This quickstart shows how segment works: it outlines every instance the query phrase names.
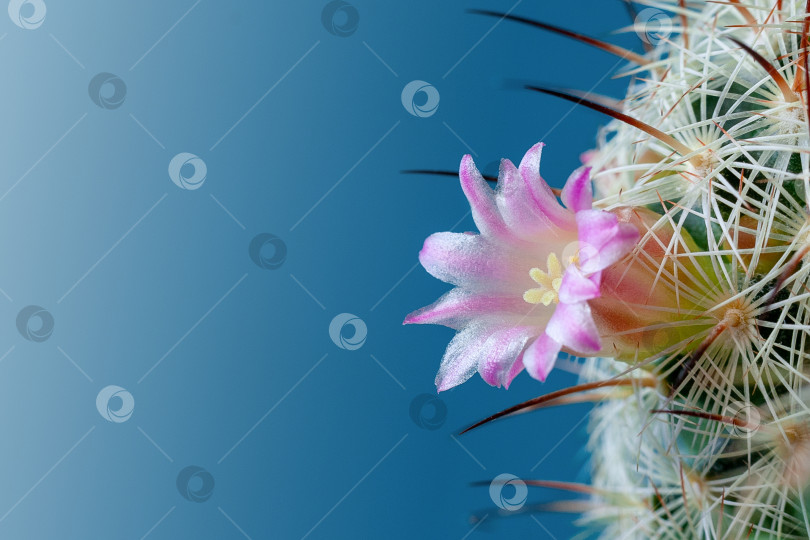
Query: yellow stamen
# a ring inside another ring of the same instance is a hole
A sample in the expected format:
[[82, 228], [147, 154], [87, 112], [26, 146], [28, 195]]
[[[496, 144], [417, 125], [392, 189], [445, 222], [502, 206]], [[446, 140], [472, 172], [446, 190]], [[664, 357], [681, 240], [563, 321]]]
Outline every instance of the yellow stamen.
[[547, 258], [548, 274], [553, 277], [556, 278], [561, 276], [562, 268], [559, 260], [554, 253], [550, 253]]
[[562, 280], [562, 266], [558, 258], [554, 253], [549, 253], [547, 260], [547, 271], [545, 272], [535, 267], [530, 270], [529, 275], [539, 286], [525, 291], [523, 297], [524, 301], [531, 304], [537, 304], [541, 303], [546, 306], [552, 303], [558, 303], [560, 299], [558, 295]]

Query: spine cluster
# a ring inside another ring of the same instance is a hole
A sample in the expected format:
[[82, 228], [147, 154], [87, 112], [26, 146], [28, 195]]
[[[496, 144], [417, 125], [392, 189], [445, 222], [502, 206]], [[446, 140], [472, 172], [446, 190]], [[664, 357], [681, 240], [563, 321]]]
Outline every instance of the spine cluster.
[[[590, 155], [598, 207], [612, 212], [622, 208], [651, 210], [656, 216], [630, 257], [651, 273], [650, 293], [671, 295], [670, 307], [659, 308], [660, 322], [645, 314], [636, 355], [589, 360], [582, 382], [626, 380], [629, 384], [602, 392], [591, 417], [592, 498], [583, 522], [600, 530], [603, 538], [807, 539], [810, 535], [810, 265], [808, 97], [807, 89], [808, 7], [804, 0], [695, 1], [649, 0], [638, 13], [634, 30], [652, 45], [641, 64], [628, 69], [633, 81], [612, 122], [600, 134], [600, 147]], [[628, 314], [650, 308], [643, 298], [625, 305]], [[650, 256], [651, 246], [664, 252], [662, 257]]]

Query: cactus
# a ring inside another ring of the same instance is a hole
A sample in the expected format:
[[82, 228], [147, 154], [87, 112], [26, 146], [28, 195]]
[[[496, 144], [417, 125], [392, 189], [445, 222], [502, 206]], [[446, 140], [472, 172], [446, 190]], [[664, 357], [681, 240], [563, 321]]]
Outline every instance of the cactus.
[[[684, 294], [694, 296], [693, 320], [708, 319], [712, 326], [650, 327], [656, 351], [631, 362], [659, 381], [655, 388], [640, 388], [632, 395], [607, 400], [592, 413], [593, 486], [598, 504], [583, 517], [589, 525], [606, 524], [603, 538], [810, 538], [810, 417], [808, 288], [808, 192], [807, 6], [804, 1], [756, 1], [719, 3], [649, 2], [650, 6], [671, 11], [679, 36], [661, 40], [647, 56], [649, 77], [630, 88], [622, 112], [675, 138], [685, 149], [675, 148], [653, 136], [640, 141], [638, 129], [617, 119], [605, 129], [613, 135], [596, 151], [594, 181], [603, 206], [648, 206], [662, 215], [655, 227], [674, 227], [676, 237], [690, 236], [698, 247], [667, 245], [672, 258], [690, 258], [709, 275]], [[684, 281], [672, 272], [661, 286], [676, 287]], [[607, 368], [623, 374], [627, 369], [606, 358]], [[594, 370], [587, 370], [587, 379], [605, 377]]]
[[[458, 286], [441, 301], [412, 315], [406, 322], [444, 323], [460, 331], [442, 361], [440, 390], [464, 381], [477, 370], [491, 384], [506, 386], [524, 367], [534, 378], [545, 379], [559, 350], [590, 357], [578, 386], [515, 406], [474, 426], [517, 412], [576, 401], [595, 402], [590, 418], [591, 485], [554, 485], [590, 495], [579, 523], [602, 538], [738, 539], [810, 538], [810, 224], [808, 209], [810, 174], [808, 38], [810, 0], [734, 0], [722, 1], [642, 0], [632, 29], [650, 46], [643, 56], [588, 38], [588, 42], [631, 61], [625, 73], [632, 78], [626, 97], [619, 103], [538, 87], [532, 88], [583, 104], [614, 118], [598, 135], [599, 147], [585, 155], [594, 195], [592, 205], [574, 201], [571, 194], [578, 185], [573, 176], [562, 193], [564, 210], [542, 203], [534, 212], [554, 222], [568, 208], [579, 226], [579, 245], [563, 269], [550, 247], [549, 262], [518, 262], [535, 232], [529, 210], [515, 210], [514, 178], [521, 174], [530, 195], [540, 192], [535, 162], [528, 154], [519, 168], [504, 160], [496, 192], [463, 178], [477, 175], [470, 161], [462, 166], [462, 180], [485, 246], [509, 245], [496, 253], [522, 270], [497, 268], [483, 275], [481, 260], [467, 268], [441, 260], [434, 247], [421, 261], [432, 274]], [[585, 213], [605, 226], [583, 237]], [[559, 32], [567, 31], [510, 14], [512, 20]], [[441, 247], [451, 254], [476, 252], [475, 245]], [[587, 269], [587, 247], [605, 264]], [[525, 305], [505, 299], [511, 290], [522, 291]], [[578, 332], [557, 328], [558, 312]], [[611, 243], [593, 244], [598, 235], [611, 235]], [[508, 274], [510, 287], [491, 285]], [[539, 301], [553, 308], [540, 317]]]

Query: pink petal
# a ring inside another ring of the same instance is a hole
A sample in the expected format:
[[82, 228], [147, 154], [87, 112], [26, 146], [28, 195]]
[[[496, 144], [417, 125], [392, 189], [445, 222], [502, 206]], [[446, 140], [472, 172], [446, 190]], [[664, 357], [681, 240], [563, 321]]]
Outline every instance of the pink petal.
[[[521, 174], [511, 161], [503, 159], [501, 163], [499, 172], [498, 187], [496, 194], [496, 202], [503, 220], [512, 233], [519, 238], [532, 242], [536, 242], [542, 238], [554, 233], [553, 231], [554, 225], [548, 216], [534, 203], [533, 198]], [[561, 210], [559, 205], [555, 199], [554, 204]]]
[[562, 190], [561, 194], [561, 198], [566, 207], [571, 211], [578, 212], [591, 209], [593, 197], [591, 181], [590, 180], [590, 168], [586, 167], [581, 167], [572, 173]]
[[589, 165], [589, 163], [598, 157], [599, 153], [598, 149], [591, 149], [580, 154], [579, 158], [581, 163], [584, 165]]
[[549, 186], [540, 175], [539, 169], [543, 143], [537, 143], [524, 156], [519, 166], [519, 170], [525, 185], [524, 193], [528, 194], [537, 214], [544, 216], [557, 227], [563, 230], [573, 230], [575, 226], [572, 212], [562, 207]]
[[565, 346], [585, 356], [597, 353], [601, 348], [601, 341], [590, 308], [586, 302], [570, 304], [559, 303], [545, 331], [551, 338]]
[[509, 238], [509, 232], [501, 217], [495, 201], [495, 195], [474, 164], [473, 158], [469, 155], [465, 155], [461, 161], [459, 174], [462, 188], [467, 198], [471, 208], [473, 218], [479, 231], [485, 236], [492, 236], [502, 238]]
[[519, 170], [528, 183], [541, 184], [545, 184], [545, 181], [541, 178], [539, 173], [542, 150], [545, 145], [544, 143], [540, 142], [531, 147], [524, 155], [519, 166]]
[[424, 268], [433, 276], [443, 281], [472, 290], [495, 291], [521, 294], [534, 284], [528, 273], [534, 262], [527, 258], [528, 253], [521, 253], [510, 249], [510, 245], [503, 242], [493, 243], [480, 235], [461, 233], [442, 232], [434, 234], [427, 238], [419, 255], [419, 259]]
[[475, 374], [478, 369], [479, 361], [482, 351], [482, 346], [491, 334], [486, 330], [485, 325], [476, 324], [469, 326], [458, 332], [450, 342], [443, 357], [435, 382], [439, 392], [449, 389], [463, 383]]
[[559, 299], [560, 303], [568, 304], [586, 301], [600, 296], [600, 274], [598, 273], [587, 277], [580, 272], [574, 264], [570, 264], [566, 270], [559, 291]]
[[506, 376], [503, 384], [504, 388], [508, 390], [509, 387], [516, 376], [524, 369], [523, 358], [525, 348], [521, 352], [516, 360], [513, 365], [511, 369]]
[[525, 351], [522, 358], [523, 364], [530, 376], [544, 382], [554, 365], [562, 345], [543, 332]]
[[578, 235], [580, 240], [595, 248], [598, 251], [615, 237], [618, 231], [618, 217], [611, 213], [600, 210], [585, 210], [577, 213], [576, 217], [578, 229]]
[[479, 371], [483, 379], [492, 386], [508, 386], [514, 377], [519, 373], [520, 369], [515, 366], [524, 348], [527, 341], [538, 333], [539, 329], [535, 327], [507, 327], [492, 334], [482, 347], [481, 356], [479, 360]]
[[576, 213], [579, 240], [581, 244], [580, 255], [580, 265], [584, 272], [589, 273], [604, 269], [620, 260], [631, 251], [638, 241], [639, 233], [636, 227], [628, 223], [619, 223], [616, 215], [600, 210], [588, 210]]
[[471, 321], [478, 318], [490, 318], [505, 314], [513, 314], [517, 316], [527, 313], [530, 307], [521, 297], [515, 295], [503, 296], [495, 296], [476, 293], [459, 288], [455, 288], [447, 293], [434, 303], [413, 312], [406, 317], [404, 324], [439, 324], [458, 329], [466, 325]]

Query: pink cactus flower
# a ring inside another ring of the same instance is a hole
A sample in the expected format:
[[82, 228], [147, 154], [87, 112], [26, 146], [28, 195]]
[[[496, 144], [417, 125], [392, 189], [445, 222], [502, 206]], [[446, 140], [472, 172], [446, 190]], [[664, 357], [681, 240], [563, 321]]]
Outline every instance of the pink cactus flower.
[[428, 237], [419, 255], [420, 262], [431, 275], [456, 287], [433, 304], [411, 313], [405, 320], [405, 324], [442, 324], [458, 331], [444, 355], [436, 380], [437, 390], [442, 391], [463, 383], [477, 371], [488, 384], [507, 387], [524, 366], [535, 379], [546, 380], [561, 350], [585, 356], [597, 355], [603, 346], [588, 301], [600, 297], [602, 270], [622, 259], [636, 244], [640, 235], [634, 225], [620, 222], [615, 214], [592, 208], [592, 188], [587, 167], [579, 169], [569, 177], [558, 199], [539, 173], [541, 143], [529, 149], [517, 169], [509, 160], [502, 160], [496, 191], [489, 187], [468, 155], [463, 158], [460, 167], [461, 186], [469, 202], [479, 234], [443, 232]]

